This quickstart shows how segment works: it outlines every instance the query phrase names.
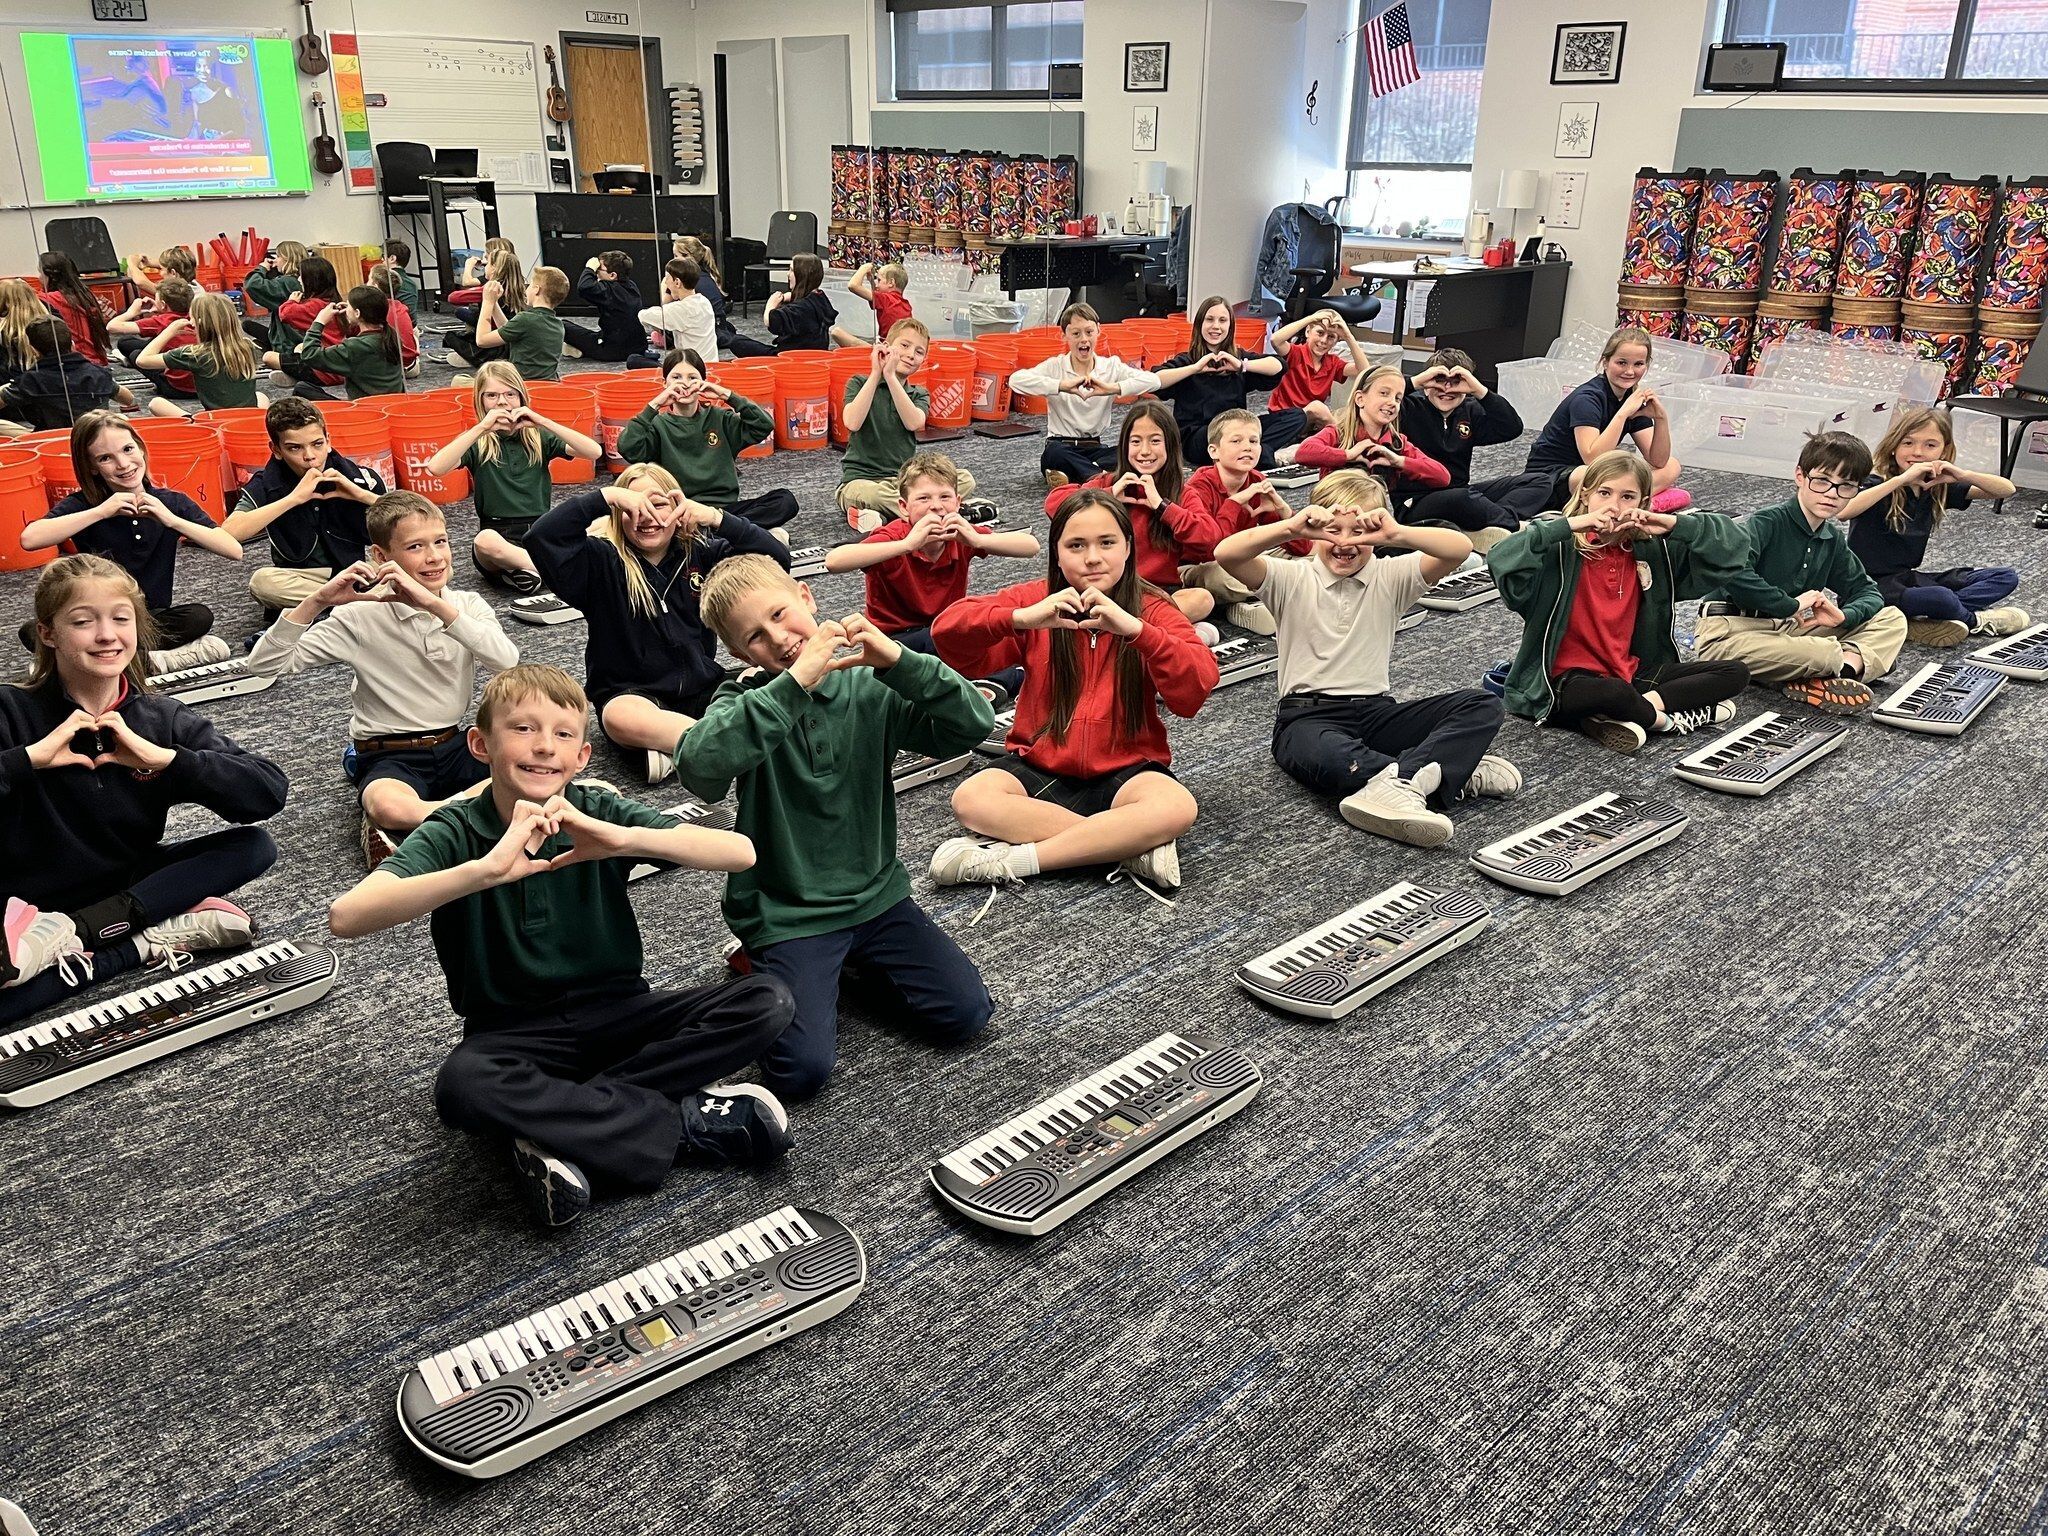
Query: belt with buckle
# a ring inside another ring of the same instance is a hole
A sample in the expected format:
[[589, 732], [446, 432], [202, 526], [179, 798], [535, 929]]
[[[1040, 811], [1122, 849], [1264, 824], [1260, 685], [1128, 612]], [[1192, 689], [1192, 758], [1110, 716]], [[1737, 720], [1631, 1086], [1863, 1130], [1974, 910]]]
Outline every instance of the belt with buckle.
[[408, 735], [395, 735], [355, 738], [353, 744], [358, 753], [379, 753], [404, 750], [421, 750], [439, 746], [455, 738], [460, 727], [450, 727], [439, 731]]

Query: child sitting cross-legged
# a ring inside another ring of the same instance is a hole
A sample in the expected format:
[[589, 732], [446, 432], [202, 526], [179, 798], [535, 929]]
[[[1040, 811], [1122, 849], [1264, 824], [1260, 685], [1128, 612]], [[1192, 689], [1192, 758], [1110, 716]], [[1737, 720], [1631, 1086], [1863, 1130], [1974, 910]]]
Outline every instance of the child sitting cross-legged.
[[388, 489], [374, 468], [351, 461], [331, 449], [323, 416], [311, 401], [287, 395], [267, 407], [265, 421], [272, 457], [246, 483], [224, 529], [240, 542], [267, 535], [270, 561], [251, 574], [249, 592], [273, 616], [319, 591], [335, 573], [362, 559], [369, 541], [365, 512]]
[[[1487, 752], [1503, 720], [1502, 705], [1484, 690], [1466, 689], [1403, 703], [1392, 695], [1387, 666], [1400, 617], [1430, 586], [1457, 571], [1472, 547], [1456, 530], [1402, 525], [1389, 509], [1383, 484], [1362, 470], [1341, 470], [1322, 479], [1308, 508], [1281, 522], [1240, 531], [1217, 546], [1217, 559], [1234, 578], [1258, 594], [1278, 623], [1280, 701], [1272, 742], [1274, 759], [1290, 776], [1319, 793], [1339, 795], [1339, 811], [1351, 825], [1415, 846], [1435, 847], [1449, 840], [1455, 828], [1444, 809], [1471, 795], [1511, 796], [1522, 780], [1512, 763]], [[1265, 553], [1301, 536], [1313, 541], [1312, 559], [1268, 560]]]
[[807, 1097], [822, 1088], [836, 1060], [840, 984], [849, 967], [908, 1028], [942, 1046], [965, 1041], [986, 1028], [993, 1004], [971, 960], [912, 900], [908, 874], [898, 856], [892, 765], [898, 750], [954, 755], [986, 737], [994, 712], [975, 687], [937, 659], [900, 646], [863, 615], [821, 621], [808, 588], [770, 557], [747, 555], [720, 562], [703, 585], [703, 617], [753, 669], [724, 685], [676, 750], [677, 775], [691, 791], [715, 800], [737, 784], [737, 828], [753, 841], [759, 860], [728, 878], [722, 911], [754, 971], [784, 983], [795, 1002], [794, 1019], [760, 1062], [765, 1083], [780, 1096]]
[[616, 454], [627, 462], [656, 462], [669, 472], [691, 499], [740, 516], [762, 528], [773, 529], [793, 521], [800, 511], [797, 499], [789, 489], [779, 486], [752, 497], [741, 497], [737, 459], [743, 450], [773, 438], [774, 424], [765, 407], [707, 378], [705, 356], [690, 347], [670, 349], [660, 360], [664, 383], [620, 431]]
[[[926, 426], [929, 391], [909, 381], [927, 357], [931, 336], [921, 321], [908, 319], [897, 322], [872, 349], [869, 370], [848, 380], [842, 415], [849, 435], [836, 502], [856, 532], [870, 533], [895, 512], [900, 496], [898, 473], [919, 448], [915, 434]], [[960, 469], [959, 495], [972, 498], [976, 486], [972, 474]]]
[[[255, 384], [259, 353], [242, 330], [233, 304], [221, 295], [200, 293], [192, 299], [188, 316], [174, 320], [151, 337], [134, 361], [145, 372], [162, 372], [167, 382], [175, 371], [182, 371], [190, 383], [190, 393], [202, 410], [248, 409], [268, 403]], [[150, 412], [155, 415], [182, 419], [187, 413], [164, 393], [150, 400]]]
[[[830, 573], [866, 571], [866, 615], [902, 646], [932, 655], [931, 625], [946, 609], [966, 596], [972, 561], [989, 556], [1028, 558], [1039, 554], [1038, 542], [1027, 532], [978, 528], [961, 512], [960, 472], [945, 454], [921, 453], [908, 460], [899, 477], [899, 515], [858, 542], [838, 546], [826, 553], [825, 568]], [[1022, 679], [1022, 671], [1012, 668], [992, 679], [1014, 694]]]
[[519, 666], [499, 674], [484, 689], [466, 748], [488, 772], [487, 791], [439, 808], [381, 866], [331, 904], [329, 926], [338, 937], [362, 937], [429, 914], [433, 943], [465, 1037], [440, 1068], [433, 1095], [444, 1124], [506, 1144], [525, 1199], [542, 1223], [561, 1227], [581, 1216], [595, 1193], [652, 1191], [681, 1156], [722, 1164], [757, 1164], [788, 1148], [787, 1115], [772, 1092], [748, 1084], [713, 1085], [758, 1057], [790, 1023], [790, 992], [771, 976], [751, 976], [686, 990], [650, 989], [626, 875], [639, 862], [730, 872], [752, 865], [754, 850], [742, 835], [688, 826], [604, 787], [574, 781], [589, 761], [588, 701], [573, 679], [553, 666]]
[[1053, 518], [1047, 577], [953, 604], [932, 627], [939, 655], [970, 676], [1022, 664], [1026, 675], [1001, 764], [970, 776], [954, 792], [952, 806], [964, 828], [998, 842], [989, 847], [967, 836], [944, 841], [932, 856], [931, 875], [937, 883], [1009, 884], [1046, 871], [1105, 864], [1171, 891], [1181, 884], [1176, 839], [1195, 825], [1197, 802], [1170, 772], [1171, 750], [1156, 704], [1191, 719], [1219, 682], [1215, 657], [1173, 601], [1139, 578], [1130, 518], [1119, 498], [1098, 490], [1075, 490]]
[[380, 496], [367, 514], [371, 557], [344, 568], [278, 620], [258, 639], [248, 662], [258, 675], [289, 675], [322, 665], [341, 664], [351, 668], [350, 748], [343, 759], [362, 806], [361, 844], [366, 862], [373, 869], [394, 844], [442, 803], [471, 789], [485, 775], [462, 741], [461, 727], [480, 667], [492, 674], [517, 664], [518, 652], [481, 596], [447, 589], [453, 563], [442, 509], [412, 491]]

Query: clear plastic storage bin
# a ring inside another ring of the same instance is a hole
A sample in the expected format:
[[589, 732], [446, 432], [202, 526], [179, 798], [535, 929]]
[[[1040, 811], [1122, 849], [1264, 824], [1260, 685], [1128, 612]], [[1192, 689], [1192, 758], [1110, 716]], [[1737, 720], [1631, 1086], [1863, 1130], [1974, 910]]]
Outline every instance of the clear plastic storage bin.
[[1863, 401], [1854, 393], [1777, 380], [1731, 375], [1677, 383], [1660, 392], [1671, 421], [1672, 450], [1685, 466], [1788, 478], [1808, 436], [1829, 431], [1848, 431]]

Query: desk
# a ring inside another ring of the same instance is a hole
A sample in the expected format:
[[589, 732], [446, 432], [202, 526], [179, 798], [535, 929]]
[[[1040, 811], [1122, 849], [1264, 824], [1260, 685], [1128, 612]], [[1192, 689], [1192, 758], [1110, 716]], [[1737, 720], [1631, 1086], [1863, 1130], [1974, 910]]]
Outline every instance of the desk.
[[1013, 298], [1022, 289], [1065, 286], [1077, 300], [1083, 288], [1122, 283], [1128, 272], [1123, 257], [1164, 252], [1166, 237], [1130, 236], [1044, 237], [1028, 240], [991, 242], [1000, 251], [1000, 287]]
[[1490, 268], [1478, 263], [1443, 261], [1440, 270], [1416, 272], [1413, 262], [1368, 262], [1349, 267], [1350, 274], [1368, 287], [1389, 281], [1395, 288], [1393, 321], [1396, 344], [1405, 340], [1409, 285], [1420, 281], [1434, 284], [1417, 329], [1443, 346], [1459, 347], [1473, 355], [1481, 382], [1492, 388], [1499, 362], [1541, 355], [1560, 333], [1570, 262], [1532, 263]]

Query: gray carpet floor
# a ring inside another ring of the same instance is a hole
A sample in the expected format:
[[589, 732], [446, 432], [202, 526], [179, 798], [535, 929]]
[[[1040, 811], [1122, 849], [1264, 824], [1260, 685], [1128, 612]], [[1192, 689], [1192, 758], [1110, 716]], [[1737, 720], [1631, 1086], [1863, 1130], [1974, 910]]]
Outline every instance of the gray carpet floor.
[[[0, 1231], [11, 1277], [0, 1300], [0, 1487], [51, 1533], [1033, 1532], [2007, 1532], [2048, 1528], [2048, 1137], [2041, 985], [2048, 842], [2039, 814], [2048, 695], [2017, 683], [1958, 741], [1855, 723], [1848, 746], [1768, 800], [1725, 798], [1672, 780], [1673, 741], [1629, 759], [1511, 720], [1498, 745], [1526, 771], [1523, 795], [1463, 814], [1450, 847], [1419, 853], [1356, 833], [1270, 761], [1271, 682], [1228, 689], [1175, 733], [1176, 767], [1202, 803], [1176, 908], [1085, 875], [1031, 881], [969, 927], [984, 891], [932, 889], [923, 862], [952, 828], [944, 785], [901, 798], [902, 848], [919, 896], [985, 970], [1003, 1006], [986, 1039], [940, 1055], [849, 1009], [837, 1077], [797, 1118], [794, 1154], [765, 1174], [680, 1167], [656, 1196], [607, 1203], [561, 1234], [528, 1225], [496, 1154], [437, 1125], [429, 1084], [457, 1035], [423, 924], [342, 946], [344, 978], [324, 1002], [0, 1122]], [[854, 1310], [489, 1484], [443, 1475], [401, 1441], [391, 1399], [410, 1362], [789, 1201], [836, 1214], [865, 1241], [871, 1280]], [[1222, 1036], [1254, 1057], [1267, 1085], [1247, 1111], [1041, 1241], [1006, 1239], [950, 1215], [923, 1183], [931, 1160], [1168, 1026]], [[1402, 877], [1480, 894], [1495, 916], [1480, 940], [1336, 1025], [1264, 1011], [1231, 983], [1238, 964]], [[326, 902], [358, 877], [351, 795], [338, 770], [346, 681], [333, 671], [210, 707], [220, 726], [291, 771], [278, 866], [243, 895], [271, 935], [322, 943]], [[1563, 901], [1509, 892], [1467, 866], [1472, 850], [1603, 789], [1657, 790], [1691, 813], [1684, 838]], [[635, 887], [655, 981], [694, 984], [718, 975], [717, 883], [685, 873]], [[1515, 622], [1496, 603], [1401, 636], [1393, 676], [1404, 696], [1470, 683], [1511, 648]], [[2022, 602], [2048, 609], [2031, 501], [2001, 518], [1973, 510], [1940, 536], [1941, 560], [2019, 566]], [[846, 536], [829, 498], [837, 457], [815, 452], [748, 466], [748, 489], [787, 483], [806, 505], [796, 542]], [[1036, 441], [960, 445], [989, 492], [1034, 523]], [[188, 550], [179, 595], [213, 602], [230, 640], [256, 624], [243, 573]], [[1701, 505], [1738, 511], [1777, 496], [1779, 483], [1699, 475]], [[511, 627], [525, 656], [580, 668], [582, 630]], [[0, 623], [26, 615], [29, 580], [0, 581]], [[858, 602], [857, 578], [826, 579], [828, 609]], [[592, 772], [634, 782], [602, 745]]]

